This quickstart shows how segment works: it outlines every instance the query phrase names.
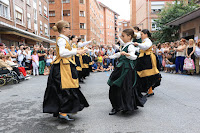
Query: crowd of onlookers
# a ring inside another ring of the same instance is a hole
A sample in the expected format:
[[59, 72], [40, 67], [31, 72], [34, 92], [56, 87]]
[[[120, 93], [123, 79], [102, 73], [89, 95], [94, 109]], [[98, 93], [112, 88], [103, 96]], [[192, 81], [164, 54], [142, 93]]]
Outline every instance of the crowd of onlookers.
[[[22, 72], [25, 77], [30, 77], [27, 75], [32, 75], [36, 76], [41, 75], [48, 75], [50, 71], [51, 63], [56, 57], [56, 52], [55, 48], [45, 48], [42, 44], [38, 45], [34, 45], [33, 48], [22, 44], [18, 46], [10, 46], [9, 48], [4, 44], [0, 42], [0, 68], [4, 67], [10, 70], [14, 70], [19, 76]], [[181, 74], [185, 73], [190, 74], [199, 74], [200, 46], [200, 39], [196, 44], [192, 38], [188, 41], [184, 39], [179, 40], [181, 41], [172, 42], [168, 42], [160, 44], [154, 45], [152, 47], [153, 52], [156, 54], [158, 61], [158, 66], [159, 70], [166, 72], [173, 73], [181, 73]], [[111, 45], [103, 45], [99, 46], [99, 45], [92, 44], [87, 46], [90, 50], [89, 54], [92, 60], [92, 71], [95, 72], [113, 71], [114, 67], [115, 67], [118, 61], [117, 59], [109, 59], [108, 57], [119, 51], [115, 44]]]
[[185, 74], [184, 73], [193, 75], [194, 74], [199, 74], [199, 68], [200, 50], [200, 40], [198, 40], [198, 42], [194, 43], [196, 42], [192, 39], [188, 39], [190, 40], [188, 42], [186, 39], [182, 39], [179, 41], [168, 43], [170, 42], [168, 42], [156, 45], [153, 45], [153, 52], [157, 55], [159, 63], [159, 68], [160, 70], [164, 70], [166, 72], [174, 73], [179, 74], [177, 73], [183, 74]]

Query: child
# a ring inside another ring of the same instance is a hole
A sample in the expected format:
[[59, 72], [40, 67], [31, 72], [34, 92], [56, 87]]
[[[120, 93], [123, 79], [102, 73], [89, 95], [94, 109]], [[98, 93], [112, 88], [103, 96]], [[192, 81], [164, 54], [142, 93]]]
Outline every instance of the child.
[[97, 67], [96, 71], [99, 72], [103, 72], [104, 71], [103, 67], [102, 67], [100, 62], [97, 62]]
[[110, 71], [113, 71], [114, 69], [114, 67], [111, 62], [110, 65], [108, 67]]
[[99, 62], [102, 67], [103, 65], [103, 57], [101, 56], [101, 52], [98, 53], [97, 62]]
[[97, 71], [97, 67], [96, 62], [95, 64], [93, 60], [92, 62], [93, 63], [92, 68], [92, 72], [96, 72]]
[[122, 33], [121, 39], [119, 39], [121, 42], [122, 47], [120, 49], [121, 52], [119, 52], [113, 55], [109, 56], [110, 59], [119, 58], [119, 62], [115, 69], [110, 76], [110, 77], [107, 83], [110, 87], [109, 94], [109, 98], [113, 108], [109, 114], [109, 115], [113, 115], [120, 111], [124, 112], [125, 113], [128, 111], [133, 111], [139, 108], [137, 106], [143, 107], [144, 103], [146, 102], [146, 98], [137, 90], [137, 84], [136, 86], [137, 79], [136, 68], [135, 70], [137, 55], [135, 55], [136, 51], [136, 49], [133, 44], [132, 40], [134, 36], [134, 31], [131, 29], [124, 29]]
[[[103, 67], [104, 71], [109, 71], [110, 70], [106, 62], [105, 61]], [[112, 62], [111, 63], [112, 65]]]
[[49, 75], [49, 69], [46, 65], [45, 67], [44, 71], [44, 75]]
[[34, 50], [33, 52], [32, 59], [33, 73], [34, 76], [38, 76], [39, 74], [39, 69], [38, 71], [39, 63], [39, 58], [37, 54], [37, 51]]

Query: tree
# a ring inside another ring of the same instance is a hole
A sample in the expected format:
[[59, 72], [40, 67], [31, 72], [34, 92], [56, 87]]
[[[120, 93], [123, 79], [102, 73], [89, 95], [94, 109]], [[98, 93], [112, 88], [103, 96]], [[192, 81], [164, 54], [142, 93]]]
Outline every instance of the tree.
[[167, 25], [166, 24], [194, 10], [198, 8], [200, 6], [197, 4], [195, 4], [194, 0], [192, 0], [187, 4], [182, 0], [180, 1], [180, 5], [177, 0], [175, 2], [175, 4], [170, 4], [168, 3], [158, 15], [158, 18], [155, 22], [158, 28], [158, 31], [154, 32], [152, 35], [152, 37], [154, 41], [154, 43], [161, 43], [175, 41], [179, 39], [179, 30], [180, 26], [173, 26], [171, 27]]

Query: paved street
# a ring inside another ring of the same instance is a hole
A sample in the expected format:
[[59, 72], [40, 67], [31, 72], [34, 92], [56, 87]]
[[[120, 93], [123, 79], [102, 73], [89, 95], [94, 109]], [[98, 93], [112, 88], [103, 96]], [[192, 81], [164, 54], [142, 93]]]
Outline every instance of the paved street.
[[70, 122], [64, 123], [53, 117], [49, 114], [42, 114], [42, 102], [47, 80], [47, 76], [32, 77], [30, 80], [22, 82], [16, 85], [9, 85], [0, 88], [0, 132], [4, 133], [79, 133], [199, 133], [200, 129], [200, 97], [200, 76], [192, 76], [178, 75], [162, 73], [163, 78], [162, 81], [162, 85], [155, 90], [155, 96], [149, 98], [144, 108], [141, 108], [132, 114], [126, 115], [119, 114], [114, 116], [109, 116], [108, 114], [111, 109], [111, 106], [108, 97], [109, 86], [106, 83], [110, 73], [106, 72], [102, 73], [92, 73], [91, 76], [86, 79], [86, 84], [81, 85], [81, 90], [86, 97], [91, 107], [85, 109], [81, 112], [73, 116], [76, 120], [75, 122]]

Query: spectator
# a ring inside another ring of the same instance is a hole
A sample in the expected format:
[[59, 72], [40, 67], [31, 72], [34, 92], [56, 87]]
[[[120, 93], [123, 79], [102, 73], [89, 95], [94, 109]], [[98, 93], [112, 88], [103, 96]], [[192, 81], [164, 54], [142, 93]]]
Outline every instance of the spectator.
[[38, 76], [39, 74], [38, 70], [39, 64], [39, 58], [36, 50], [33, 51], [32, 60], [33, 70], [33, 74], [34, 76]]
[[46, 54], [44, 50], [44, 48], [42, 44], [40, 44], [40, 48], [37, 53], [38, 53], [39, 59], [39, 74], [42, 74], [40, 75], [44, 74], [45, 64], [45, 58]]
[[13, 70], [11, 66], [9, 66], [6, 62], [6, 55], [4, 55], [4, 53], [0, 55], [0, 68], [4, 68], [4, 67], [9, 70], [11, 70], [9, 71]]
[[166, 72], [174, 73], [175, 67], [176, 67], [175, 62], [175, 58], [171, 55], [173, 54], [168, 54], [167, 58], [166, 59], [166, 63], [165, 68], [166, 66]]
[[16, 51], [15, 52], [15, 47], [13, 46], [11, 46], [9, 52], [10, 55], [13, 62], [16, 63], [17, 63], [17, 59], [18, 55]]
[[49, 69], [50, 71], [50, 68], [51, 64], [50, 64], [53, 60], [53, 56], [49, 50], [47, 53], [46, 65], [48, 70]]
[[28, 67], [29, 71], [31, 68], [31, 59], [32, 61], [31, 55], [31, 51], [29, 51], [29, 47], [26, 47], [24, 52], [25, 58], [26, 59], [25, 62], [25, 66]]
[[180, 46], [179, 44], [178, 48], [174, 48], [175, 51], [177, 51], [176, 56], [176, 62], [175, 60], [176, 68], [176, 75], [178, 73], [179, 69], [179, 67], [181, 72], [183, 75], [183, 68], [185, 56], [186, 42], [186, 40], [185, 39], [181, 39], [180, 42]]
[[5, 44], [1, 43], [0, 44], [0, 51], [3, 52], [4, 55], [6, 55], [5, 46]]
[[111, 62], [109, 65], [109, 70], [112, 71], [114, 70], [114, 67]]
[[54, 51], [53, 54], [53, 60], [55, 60], [56, 56], [56, 51]]
[[15, 71], [16, 72], [18, 76], [20, 76], [20, 72], [18, 68], [18, 65], [12, 61], [11, 56], [10, 55], [6, 55], [6, 61], [5, 61], [11, 68], [12, 66], [13, 71]]
[[18, 59], [17, 57], [19, 66], [24, 66], [22, 63], [24, 59], [24, 53], [23, 55], [24, 51], [24, 45], [22, 43], [19, 47], [19, 50], [17, 51]]
[[100, 52], [98, 53], [97, 62], [99, 62], [102, 67], [103, 65], [103, 57], [102, 57]]
[[195, 51], [195, 62], [196, 74], [199, 74], [199, 67], [200, 63], [199, 65], [200, 55], [200, 40], [198, 40], [197, 45]]
[[[194, 56], [195, 49], [195, 47], [196, 49], [195, 44], [193, 39], [190, 39], [189, 42], [189, 44], [186, 48], [186, 56], [187, 58], [191, 58], [193, 61], [194, 63], [195, 59], [195, 54]], [[194, 74], [194, 70], [188, 70], [188, 74], [192, 74], [193, 75]]]
[[96, 71], [99, 72], [103, 72], [104, 70], [100, 63], [101, 62], [97, 62], [97, 67]]
[[[115, 50], [113, 49], [111, 45], [109, 45], [108, 48], [107, 52], [107, 56], [110, 56], [115, 54]], [[112, 65], [114, 65], [114, 59], [109, 59], [108, 57], [107, 62], [107, 64], [110, 64], [111, 61]]]
[[[104, 71], [109, 71], [110, 70], [106, 62], [105, 61], [103, 67]], [[112, 63], [111, 62], [111, 64], [112, 64]]]
[[163, 57], [163, 52], [164, 52], [162, 48], [161, 49], [161, 45], [160, 43], [157, 47], [156, 53], [158, 57], [159, 62], [159, 66], [160, 68], [158, 69], [161, 69], [162, 65]]
[[95, 72], [97, 71], [97, 66], [95, 62], [93, 61], [92, 60], [93, 65], [92, 66], [92, 71]]

